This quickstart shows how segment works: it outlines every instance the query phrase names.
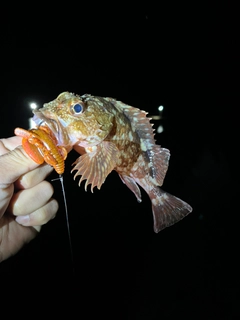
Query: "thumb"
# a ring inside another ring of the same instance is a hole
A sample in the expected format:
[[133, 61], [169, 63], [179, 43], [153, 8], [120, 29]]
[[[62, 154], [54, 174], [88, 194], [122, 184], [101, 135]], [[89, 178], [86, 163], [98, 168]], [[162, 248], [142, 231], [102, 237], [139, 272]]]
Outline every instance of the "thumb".
[[26, 154], [27, 153], [23, 150], [22, 146], [18, 146], [18, 147], [11, 151], [0, 156], [0, 182], [1, 188], [6, 187], [10, 184], [14, 183], [19, 177], [28, 172], [38, 167], [40, 165], [36, 163]]

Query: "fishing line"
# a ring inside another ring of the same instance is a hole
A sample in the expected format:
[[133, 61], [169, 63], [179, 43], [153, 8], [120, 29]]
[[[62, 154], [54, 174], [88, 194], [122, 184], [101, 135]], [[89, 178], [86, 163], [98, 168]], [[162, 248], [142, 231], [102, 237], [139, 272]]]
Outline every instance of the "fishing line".
[[69, 242], [70, 251], [72, 263], [73, 275], [75, 271], [74, 268], [74, 264], [73, 251], [71, 237], [70, 227], [69, 218], [67, 203], [65, 190], [64, 185], [63, 179], [63, 175], [59, 174], [59, 177], [51, 180], [52, 181], [60, 180], [61, 184], [63, 197], [65, 210], [65, 214], [67, 226]]

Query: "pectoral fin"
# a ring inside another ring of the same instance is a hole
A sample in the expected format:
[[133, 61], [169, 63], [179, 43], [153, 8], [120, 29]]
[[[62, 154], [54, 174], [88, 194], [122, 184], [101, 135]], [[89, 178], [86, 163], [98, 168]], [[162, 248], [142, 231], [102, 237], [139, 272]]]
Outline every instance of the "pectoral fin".
[[71, 172], [77, 170], [74, 176], [74, 180], [77, 176], [81, 175], [81, 179], [79, 181], [79, 186], [83, 180], [86, 180], [85, 185], [85, 190], [87, 190], [87, 186], [91, 183], [91, 190], [93, 193], [93, 189], [96, 185], [98, 189], [100, 189], [105, 180], [108, 175], [116, 166], [117, 161], [118, 157], [118, 149], [113, 143], [109, 142], [103, 142], [96, 146], [92, 147], [92, 151], [86, 153], [81, 156], [73, 163], [74, 167]]

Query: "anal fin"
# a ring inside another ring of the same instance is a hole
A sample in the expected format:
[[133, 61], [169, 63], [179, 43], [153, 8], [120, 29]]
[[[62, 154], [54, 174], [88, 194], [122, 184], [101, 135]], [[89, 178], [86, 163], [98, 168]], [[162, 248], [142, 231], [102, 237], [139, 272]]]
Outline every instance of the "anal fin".
[[127, 187], [134, 193], [136, 197], [138, 202], [141, 202], [142, 201], [141, 196], [141, 192], [136, 182], [130, 177], [126, 175], [121, 175], [120, 173], [119, 175], [124, 184], [126, 184]]

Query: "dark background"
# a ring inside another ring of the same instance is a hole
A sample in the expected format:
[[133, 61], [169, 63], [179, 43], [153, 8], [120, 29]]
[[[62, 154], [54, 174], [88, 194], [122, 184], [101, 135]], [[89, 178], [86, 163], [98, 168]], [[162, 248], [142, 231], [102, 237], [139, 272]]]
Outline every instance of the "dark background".
[[[78, 155], [73, 152], [68, 156], [64, 178], [68, 206], [75, 270], [73, 274], [61, 187], [58, 181], [52, 182], [60, 207], [57, 217], [42, 228], [40, 235], [15, 256], [1, 264], [1, 296], [14, 307], [8, 309], [9, 314], [16, 311], [31, 316], [30, 306], [36, 308], [34, 313], [59, 316], [66, 309], [70, 318], [92, 319], [99, 317], [114, 319], [220, 319], [235, 319], [239, 315], [239, 276], [238, 249], [239, 233], [237, 221], [239, 215], [237, 182], [238, 164], [238, 121], [239, 55], [237, 51], [238, 33], [237, 8], [232, 7], [228, 2], [217, 2], [210, 5], [160, 5], [142, 4], [132, 9], [128, 6], [114, 4], [114, 8], [81, 4], [77, 7], [66, 4], [52, 10], [46, 7], [34, 6], [24, 13], [6, 11], [6, 35], [3, 40], [2, 59], [3, 100], [1, 106], [0, 129], [1, 137], [11, 137], [16, 126], [28, 128], [28, 120], [32, 115], [27, 103], [34, 101], [41, 105], [54, 99], [63, 91], [112, 97], [149, 112], [150, 116], [158, 113], [157, 106], [165, 106], [162, 120], [153, 122], [156, 129], [161, 124], [165, 130], [156, 136], [157, 143], [171, 150], [170, 166], [164, 183], [163, 189], [185, 200], [193, 207], [193, 211], [187, 218], [157, 234], [153, 233], [151, 203], [143, 191], [143, 202], [139, 204], [129, 189], [124, 186], [116, 173], [111, 173], [100, 190], [85, 192], [83, 186], [79, 187], [70, 173], [71, 165]], [[54, 172], [48, 180], [58, 177]]]

